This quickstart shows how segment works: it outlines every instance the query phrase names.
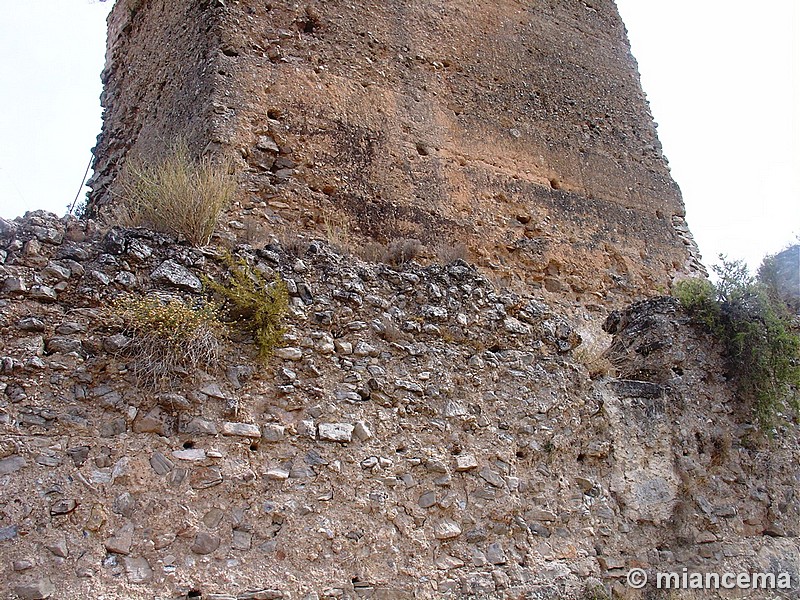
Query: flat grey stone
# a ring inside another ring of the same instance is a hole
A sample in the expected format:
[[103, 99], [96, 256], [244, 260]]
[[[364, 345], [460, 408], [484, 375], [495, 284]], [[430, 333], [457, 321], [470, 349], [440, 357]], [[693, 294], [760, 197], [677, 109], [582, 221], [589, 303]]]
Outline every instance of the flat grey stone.
[[13, 526], [0, 527], [0, 542], [10, 540], [15, 538], [18, 534], [18, 530], [17, 526]]
[[32, 560], [26, 559], [22, 559], [20, 560], [16, 560], [12, 562], [12, 570], [19, 572], [27, 570], [34, 567], [34, 563]]
[[220, 545], [220, 538], [207, 532], [198, 532], [191, 547], [192, 552], [202, 555], [210, 554], [216, 550]]
[[14, 587], [14, 591], [21, 600], [41, 600], [52, 597], [56, 590], [55, 586], [48, 577], [44, 576], [38, 579], [18, 584]]
[[217, 383], [213, 382], [205, 385], [199, 391], [207, 396], [214, 398], [221, 399], [227, 399], [227, 398]]
[[507, 558], [501, 544], [499, 543], [493, 543], [488, 546], [486, 554], [487, 559], [491, 564], [498, 565], [504, 564], [507, 562]]
[[54, 302], [57, 298], [57, 294], [55, 290], [48, 286], [37, 284], [32, 287], [29, 294], [30, 298], [43, 302]]
[[268, 479], [281, 481], [289, 478], [290, 474], [289, 470], [278, 468], [271, 468], [266, 471], [265, 475]]
[[180, 460], [189, 461], [201, 461], [206, 459], [206, 451], [203, 449], [193, 448], [175, 451], [172, 452], [172, 456]]
[[114, 535], [106, 540], [105, 545], [106, 551], [117, 554], [128, 555], [132, 547], [134, 527], [132, 523], [128, 522], [116, 530]]
[[429, 491], [424, 493], [419, 497], [418, 502], [419, 506], [423, 508], [429, 508], [435, 506], [437, 502], [436, 493], [435, 491]]
[[202, 520], [206, 527], [210, 529], [215, 529], [219, 526], [223, 519], [225, 515], [224, 511], [218, 508], [214, 507], [207, 511], [203, 517]]
[[189, 434], [216, 435], [218, 431], [216, 424], [209, 420], [199, 417], [195, 417], [181, 425], [181, 432]]
[[461, 535], [462, 531], [458, 524], [449, 520], [445, 520], [438, 523], [434, 526], [434, 535], [436, 539], [444, 540], [456, 538]]
[[51, 261], [42, 271], [42, 275], [46, 277], [58, 280], [66, 280], [70, 278], [71, 272], [69, 268], [60, 263]]
[[9, 277], [4, 280], [3, 287], [3, 292], [11, 294], [22, 294], [27, 291], [27, 287], [23, 279], [16, 277]]
[[43, 321], [37, 318], [33, 317], [22, 318], [17, 324], [17, 327], [23, 331], [36, 332], [41, 332], [45, 331], [45, 325]]
[[302, 351], [298, 348], [292, 347], [284, 347], [282, 348], [276, 348], [273, 353], [277, 357], [285, 360], [298, 361], [302, 359], [303, 355]]
[[557, 517], [553, 512], [546, 510], [534, 508], [525, 513], [526, 519], [549, 522], [556, 521]]
[[458, 472], [464, 472], [473, 469], [477, 468], [478, 462], [476, 458], [472, 455], [466, 454], [456, 456], [456, 466], [455, 470]]
[[234, 530], [232, 536], [232, 547], [233, 549], [245, 551], [250, 550], [252, 543], [252, 534], [248, 532], [239, 530]]
[[151, 274], [151, 278], [155, 281], [160, 282], [185, 291], [200, 292], [202, 288], [202, 284], [199, 278], [186, 268], [174, 261], [168, 259], [161, 263]]
[[63, 515], [68, 514], [72, 512], [77, 508], [77, 504], [76, 500], [72, 499], [61, 499], [52, 504], [50, 510], [50, 515]]
[[173, 469], [174, 465], [170, 460], [159, 451], [155, 451], [150, 458], [150, 465], [157, 474], [164, 475]]
[[237, 600], [279, 600], [285, 597], [281, 590], [267, 589], [263, 589], [256, 591], [246, 592], [237, 596]]
[[260, 136], [257, 141], [256, 146], [259, 150], [275, 153], [276, 154], [280, 152], [279, 148], [275, 142], [271, 137], [267, 136]]
[[47, 340], [46, 345], [47, 352], [50, 354], [55, 353], [67, 354], [74, 353], [80, 354], [84, 351], [80, 340], [74, 338], [62, 336], [57, 336]]
[[261, 430], [257, 425], [246, 423], [226, 422], [222, 424], [221, 433], [228, 436], [236, 436], [254, 438], [261, 438]]
[[485, 468], [480, 470], [479, 474], [481, 478], [494, 487], [501, 488], [505, 486], [505, 482], [503, 478], [497, 473], [487, 468]]
[[103, 349], [108, 352], [112, 353], [118, 353], [127, 347], [131, 340], [122, 333], [118, 333], [107, 337], [103, 340]]
[[372, 356], [376, 356], [380, 353], [375, 347], [363, 341], [358, 342], [353, 350], [353, 355], [360, 357]]
[[110, 277], [101, 271], [97, 270], [91, 270], [90, 273], [91, 277], [102, 285], [105, 286], [109, 285], [111, 281]]
[[4, 459], [0, 459], [0, 476], [13, 473], [19, 470], [25, 466], [26, 462], [23, 457], [15, 455]]
[[188, 469], [180, 467], [174, 469], [168, 474], [167, 479], [168, 482], [171, 486], [176, 487], [180, 486], [185, 479], [188, 474]]
[[280, 425], [272, 423], [263, 425], [261, 432], [264, 440], [268, 442], [278, 442], [284, 439], [285, 433], [285, 428]]
[[130, 493], [126, 491], [116, 497], [112, 506], [112, 511], [130, 518], [134, 513], [136, 506], [136, 500]]
[[340, 442], [351, 442], [354, 429], [354, 425], [343, 423], [321, 423], [318, 427], [319, 436], [321, 440]]
[[455, 417], [467, 415], [468, 411], [465, 406], [460, 403], [453, 400], [448, 400], [444, 408], [443, 413], [445, 417]]
[[366, 441], [372, 438], [373, 434], [365, 422], [360, 421], [355, 424], [353, 435], [361, 441]]
[[151, 581], [153, 576], [153, 571], [150, 565], [146, 559], [142, 557], [123, 557], [123, 563], [129, 582], [136, 584], [141, 584]]

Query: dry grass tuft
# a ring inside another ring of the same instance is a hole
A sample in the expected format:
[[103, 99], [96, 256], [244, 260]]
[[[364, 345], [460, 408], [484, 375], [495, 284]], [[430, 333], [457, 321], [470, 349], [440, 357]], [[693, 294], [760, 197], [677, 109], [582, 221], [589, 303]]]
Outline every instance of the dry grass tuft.
[[236, 191], [236, 183], [229, 174], [227, 164], [215, 164], [208, 156], [194, 161], [185, 142], [179, 141], [172, 145], [163, 159], [154, 161], [144, 160], [136, 157], [129, 159], [121, 175], [122, 199], [121, 206], [116, 215], [116, 220], [125, 226], [141, 226], [183, 237], [196, 247], [208, 244], [220, 214], [231, 203]]
[[417, 239], [405, 238], [392, 241], [388, 246], [384, 256], [383, 261], [391, 265], [398, 266], [410, 261], [419, 256], [423, 249], [423, 244]]
[[352, 246], [352, 239], [350, 223], [349, 219], [345, 215], [340, 215], [335, 217], [326, 215], [323, 219], [323, 223], [326, 239], [330, 245], [338, 251], [344, 253], [349, 252]]
[[226, 335], [226, 327], [219, 318], [218, 307], [212, 303], [192, 305], [180, 299], [172, 299], [166, 302], [155, 296], [139, 296], [125, 294], [115, 299], [111, 306], [111, 314], [114, 319], [121, 321], [123, 330], [132, 340], [124, 350], [132, 359], [132, 369], [142, 387], [157, 390], [195, 369], [217, 364], [220, 358], [221, 339]]
[[447, 265], [457, 260], [467, 260], [468, 254], [467, 247], [461, 242], [456, 242], [452, 243], [440, 243], [434, 248], [434, 252], [437, 258], [442, 264]]
[[308, 240], [296, 234], [290, 234], [286, 232], [283, 232], [277, 235], [277, 240], [284, 252], [295, 257], [300, 258], [304, 256], [308, 250], [309, 246]]
[[585, 366], [589, 374], [590, 378], [595, 379], [613, 374], [613, 367], [605, 354], [611, 344], [611, 337], [603, 332], [582, 333], [583, 342], [578, 347], [573, 350], [573, 358], [578, 362]]
[[357, 249], [356, 253], [363, 261], [374, 263], [381, 262], [386, 254], [386, 246], [376, 241], [369, 241]]

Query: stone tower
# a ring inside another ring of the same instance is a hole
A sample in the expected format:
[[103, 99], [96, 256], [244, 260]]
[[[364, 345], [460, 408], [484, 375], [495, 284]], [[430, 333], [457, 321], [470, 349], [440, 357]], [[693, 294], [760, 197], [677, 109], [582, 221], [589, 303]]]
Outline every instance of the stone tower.
[[115, 178], [130, 151], [150, 156], [180, 134], [196, 153], [218, 153], [234, 158], [242, 195], [241, 208], [269, 221], [267, 228], [318, 231], [333, 220], [361, 239], [420, 238], [427, 246], [465, 244], [473, 262], [524, 283], [584, 300], [590, 296], [617, 303], [668, 288], [673, 276], [702, 267], [685, 221], [681, 193], [669, 173], [617, 9], [611, 0], [504, 0], [488, 3], [460, 0], [290, 2], [282, 0], [119, 0], [110, 16], [104, 96], [104, 124], [97, 148], [90, 212], [97, 213], [112, 202]]

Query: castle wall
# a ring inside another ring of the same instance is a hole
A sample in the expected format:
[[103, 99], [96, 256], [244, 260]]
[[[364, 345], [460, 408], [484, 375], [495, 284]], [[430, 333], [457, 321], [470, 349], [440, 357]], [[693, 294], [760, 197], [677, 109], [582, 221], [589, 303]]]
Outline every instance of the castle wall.
[[213, 23], [213, 15], [205, 8], [206, 2], [169, 2], [165, 0], [119, 0], [109, 14], [106, 63], [102, 76], [104, 88], [101, 98], [103, 109], [103, 129], [95, 149], [94, 175], [89, 184], [94, 191], [89, 207], [89, 214], [96, 214], [100, 206], [118, 204], [120, 189], [113, 185], [126, 159], [136, 154], [145, 159], [162, 153], [179, 138], [187, 142], [196, 154], [204, 152], [213, 136], [214, 59], [218, 46]]
[[143, 152], [156, 141], [179, 132], [189, 136], [197, 151], [218, 152], [235, 158], [244, 207], [266, 202], [275, 215], [270, 228], [319, 232], [325, 220], [338, 219], [355, 235], [387, 242], [401, 237], [418, 238], [427, 244], [465, 242], [474, 261], [508, 278], [551, 289], [577, 298], [588, 291], [613, 300], [668, 288], [673, 275], [703, 268], [685, 223], [681, 194], [666, 166], [620, 18], [612, 2], [307, 2], [180, 2], [165, 4], [145, 1], [131, 19], [123, 1], [112, 11], [105, 98], [106, 118], [97, 155], [97, 171], [91, 203], [94, 211], [113, 201], [114, 177], [129, 148]]
[[[91, 224], [38, 213], [10, 224], [0, 220], [0, 587], [7, 598], [75, 600], [87, 598], [245, 600], [272, 599], [501, 599], [584, 600], [610, 597], [643, 600], [659, 596], [652, 583], [639, 592], [624, 584], [627, 570], [788, 573], [794, 595], [800, 587], [798, 425], [783, 422], [769, 441], [749, 423], [753, 412], [734, 398], [719, 351], [708, 334], [691, 326], [672, 297], [645, 301], [609, 319], [611, 367], [597, 371], [602, 358], [576, 335], [587, 312], [571, 320], [547, 307], [542, 298], [498, 289], [467, 263], [393, 268], [346, 257], [320, 242], [240, 249], [237, 256], [265, 274], [281, 274], [291, 294], [287, 336], [267, 364], [258, 363], [249, 335], [224, 337], [220, 358], [153, 388], [136, 371], [141, 338], [116, 320], [110, 303], [124, 293], [199, 301], [202, 276], [223, 280], [224, 256], [180, 245], [167, 236], [142, 230], [98, 233]], [[771, 590], [745, 590], [746, 598], [775, 598]], [[729, 590], [711, 590], [698, 598], [729, 598]]]

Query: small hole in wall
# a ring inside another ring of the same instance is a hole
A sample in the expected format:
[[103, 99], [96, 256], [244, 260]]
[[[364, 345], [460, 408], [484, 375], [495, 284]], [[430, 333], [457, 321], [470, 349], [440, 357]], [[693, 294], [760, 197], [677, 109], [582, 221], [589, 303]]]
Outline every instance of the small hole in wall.
[[281, 119], [280, 118], [282, 114], [282, 113], [280, 109], [272, 108], [267, 110], [267, 114], [268, 118], [275, 120]]
[[188, 591], [187, 598], [201, 598], [203, 593], [199, 590], [195, 589]]
[[586, 454], [582, 453], [580, 453], [577, 457], [577, 462], [584, 462], [586, 458]]
[[518, 450], [516, 453], [516, 457], [522, 459], [526, 458], [527, 455], [525, 451], [521, 450]]
[[252, 451], [254, 452], [259, 450], [259, 444], [257, 443], [251, 443], [249, 447], [250, 451]]
[[428, 148], [423, 144], [423, 143], [419, 142], [416, 145], [416, 149], [419, 155], [424, 156], [428, 156], [430, 152]]
[[194, 448], [196, 442], [189, 440], [185, 442], [184, 441], [183, 448], [186, 449], [190, 449]]
[[555, 178], [552, 178], [549, 180], [551, 188], [557, 190], [561, 189], [561, 184], [559, 180]]

